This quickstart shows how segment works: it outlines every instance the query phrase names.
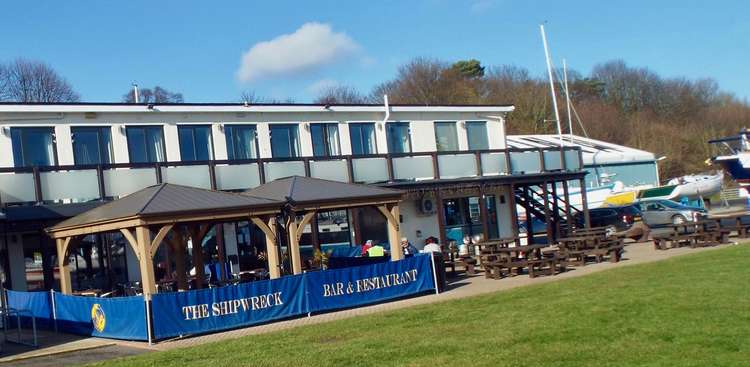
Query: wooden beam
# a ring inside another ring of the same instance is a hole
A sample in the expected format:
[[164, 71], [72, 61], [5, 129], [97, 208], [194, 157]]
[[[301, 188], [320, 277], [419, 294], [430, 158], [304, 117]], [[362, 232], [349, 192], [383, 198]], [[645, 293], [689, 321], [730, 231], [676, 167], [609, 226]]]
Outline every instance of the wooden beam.
[[403, 254], [400, 243], [400, 225], [399, 220], [400, 216], [399, 207], [398, 205], [393, 205], [390, 209], [389, 213], [393, 221], [389, 221], [388, 230], [389, 243], [390, 247], [390, 252], [391, 260], [394, 261], [400, 260], [403, 258]]
[[582, 207], [584, 216], [585, 228], [591, 228], [591, 224], [588, 205], [587, 199], [586, 186], [585, 180], [583, 178], [579, 179], [580, 191], [582, 203]]
[[545, 181], [541, 186], [542, 190], [544, 210], [546, 229], [547, 244], [551, 246], [554, 241], [554, 234], [553, 236], [554, 228], [553, 230], [554, 221], [551, 214], [550, 209], [548, 182]]
[[269, 273], [271, 279], [276, 279], [281, 276], [280, 267], [278, 245], [276, 241], [276, 233], [275, 231], [276, 225], [274, 217], [269, 217], [267, 225], [261, 218], [255, 217], [251, 217], [250, 220], [264, 232], [266, 239], [266, 248]]
[[565, 209], [566, 217], [568, 232], [570, 232], [573, 228], [573, 220], [571, 210], [569, 191], [568, 182], [567, 180], [562, 181], [563, 187], [563, 192], [565, 204]]
[[188, 288], [186, 272], [186, 263], [185, 259], [186, 245], [185, 238], [181, 230], [177, 230], [172, 231], [173, 235], [171, 239], [168, 240], [171, 247], [174, 253], [176, 278], [179, 290], [187, 290]]
[[138, 243], [136, 238], [129, 229], [125, 228], [121, 228], [120, 231], [130, 245], [140, 262], [140, 252], [138, 247]]
[[398, 226], [398, 222], [396, 218], [393, 215], [389, 208], [385, 205], [376, 206], [376, 207], [384, 216], [390, 225], [392, 222]]
[[303, 229], [299, 228], [296, 219], [292, 219], [289, 223], [287, 227], [288, 233], [288, 247], [289, 255], [292, 261], [292, 266], [293, 274], [301, 274], [302, 270], [301, 258], [299, 245], [299, 241], [298, 230], [300, 233]]
[[149, 252], [151, 243], [151, 236], [149, 228], [146, 226], [136, 227], [136, 236], [138, 248], [140, 269], [141, 273], [141, 281], [144, 297], [146, 300], [150, 300], [152, 294], [156, 293], [155, 275], [154, 274], [153, 259], [149, 256]]
[[201, 235], [202, 227], [192, 226], [187, 226], [192, 245], [192, 252], [191, 254], [193, 266], [195, 269], [196, 289], [203, 289], [203, 282], [205, 278], [204, 264], [202, 244], [203, 237]]
[[65, 238], [56, 238], [57, 255], [59, 272], [60, 289], [63, 294], [72, 294], [72, 283], [70, 275], [70, 271], [67, 265], [66, 247], [70, 240], [70, 237]]
[[305, 226], [310, 223], [312, 219], [315, 215], [317, 211], [310, 211], [304, 215], [302, 219], [297, 225], [298, 230], [297, 233], [297, 242], [299, 242], [303, 233]]
[[160, 245], [166, 236], [170, 231], [173, 228], [174, 224], [169, 224], [162, 226], [159, 230], [157, 234], [151, 242], [149, 248], [149, 254], [152, 259], [155, 255]]

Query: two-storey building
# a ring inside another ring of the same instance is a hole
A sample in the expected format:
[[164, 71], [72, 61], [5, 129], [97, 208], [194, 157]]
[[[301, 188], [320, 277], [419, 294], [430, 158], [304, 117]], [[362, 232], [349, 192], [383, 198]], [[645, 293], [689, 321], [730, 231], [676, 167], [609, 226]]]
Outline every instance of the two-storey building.
[[[548, 223], [548, 231], [537, 238], [526, 233], [524, 241], [550, 241], [576, 208], [567, 204], [569, 186], [585, 187], [581, 148], [573, 144], [512, 148], [506, 139], [505, 118], [514, 106], [315, 105], [311, 104], [133, 104], [105, 103], [45, 104], [0, 104], [0, 250], [12, 290], [50, 289], [56, 285], [55, 248], [42, 229], [110, 199], [122, 197], [145, 187], [164, 182], [217, 190], [242, 191], [276, 179], [295, 175], [400, 188], [408, 192], [400, 212], [400, 234], [419, 248], [429, 236], [438, 238], [441, 243], [460, 242], [467, 236], [490, 238], [524, 236], [521, 227], [530, 228], [533, 218]], [[86, 239], [71, 259], [74, 287], [112, 288], [115, 284], [139, 279], [133, 253], [119, 235], [96, 235]], [[384, 218], [371, 208], [319, 213], [301, 240], [309, 259], [315, 255], [313, 250], [360, 244], [369, 239], [379, 243], [387, 241]], [[234, 272], [265, 267], [263, 235], [248, 221], [223, 225], [201, 245], [220, 262], [230, 263]], [[519, 223], [516, 207], [523, 207], [525, 223]]]

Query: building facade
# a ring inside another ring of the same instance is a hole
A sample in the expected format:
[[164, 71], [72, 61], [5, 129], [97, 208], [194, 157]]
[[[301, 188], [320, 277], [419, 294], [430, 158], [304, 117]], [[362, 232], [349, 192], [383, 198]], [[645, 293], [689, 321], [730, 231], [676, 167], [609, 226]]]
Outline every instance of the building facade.
[[[566, 204], [568, 186], [586, 186], [580, 146], [512, 147], [505, 133], [505, 117], [513, 106], [481, 106], [178, 104], [83, 104], [0, 104], [0, 247], [11, 290], [45, 290], [56, 286], [55, 248], [43, 229], [108, 200], [124, 196], [148, 186], [164, 182], [216, 190], [243, 191], [280, 178], [294, 175], [399, 188], [407, 193], [400, 212], [400, 233], [420, 249], [431, 236], [443, 243], [460, 242], [467, 236], [487, 238], [520, 237], [516, 207], [524, 207], [525, 220], [545, 220], [549, 228], [540, 240], [550, 241], [575, 209]], [[74, 288], [113, 288], [116, 284], [139, 280], [134, 254], [117, 235], [95, 235], [83, 242], [71, 260]], [[316, 251], [360, 244], [367, 240], [386, 242], [383, 217], [367, 208], [319, 213], [301, 239], [309, 264], [315, 263]], [[263, 236], [249, 221], [222, 225], [202, 245], [235, 273], [264, 267]], [[526, 240], [535, 241], [533, 232]], [[223, 251], [211, 251], [220, 245]]]

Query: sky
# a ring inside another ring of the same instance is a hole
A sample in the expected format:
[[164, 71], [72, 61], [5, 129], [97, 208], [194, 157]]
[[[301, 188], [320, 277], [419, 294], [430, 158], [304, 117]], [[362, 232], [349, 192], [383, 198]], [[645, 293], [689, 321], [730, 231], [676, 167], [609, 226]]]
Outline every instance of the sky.
[[553, 61], [559, 67], [564, 57], [571, 69], [587, 74], [595, 64], [618, 58], [633, 66], [646, 67], [665, 77], [715, 78], [722, 89], [746, 100], [750, 95], [750, 73], [746, 70], [750, 50], [750, 1], [540, 1], [482, 0], [324, 1], [149, 1], [131, 0], [124, 2], [86, 1], [24, 1], [4, 2], [0, 16], [0, 61], [9, 61], [19, 57], [43, 61], [63, 75], [86, 102], [119, 102], [134, 82], [145, 88], [158, 85], [184, 95], [186, 102], [238, 102], [244, 90], [272, 99], [310, 102], [325, 85], [350, 85], [367, 94], [378, 83], [394, 78], [399, 66], [418, 56], [451, 61], [474, 58], [487, 66], [509, 64], [528, 68], [533, 75], [544, 76], [546, 62], [538, 25], [544, 21]]

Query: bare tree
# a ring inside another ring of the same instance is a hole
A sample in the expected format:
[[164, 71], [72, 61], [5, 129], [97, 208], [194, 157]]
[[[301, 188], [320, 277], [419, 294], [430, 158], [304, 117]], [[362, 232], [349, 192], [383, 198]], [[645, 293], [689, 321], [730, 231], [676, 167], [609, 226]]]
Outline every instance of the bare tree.
[[47, 103], [62, 102], [77, 102], [80, 98], [69, 83], [50, 66], [42, 62], [18, 58], [14, 61], [4, 64], [0, 64], [0, 101], [17, 102], [43, 102]]
[[292, 98], [281, 99], [269, 98], [260, 95], [253, 90], [246, 90], [241, 93], [239, 98], [240, 102], [250, 104], [292, 104], [296, 101]]
[[[172, 92], [156, 85], [153, 89], [149, 88], [139, 88], [138, 95], [139, 93], [139, 103], [183, 103], [184, 99], [182, 93]], [[135, 103], [134, 93], [131, 89], [129, 92], [123, 95], [122, 100], [125, 103]]]
[[340, 85], [331, 85], [321, 90], [313, 103], [322, 104], [361, 104], [367, 102], [367, 98], [354, 88], [350, 86]]

